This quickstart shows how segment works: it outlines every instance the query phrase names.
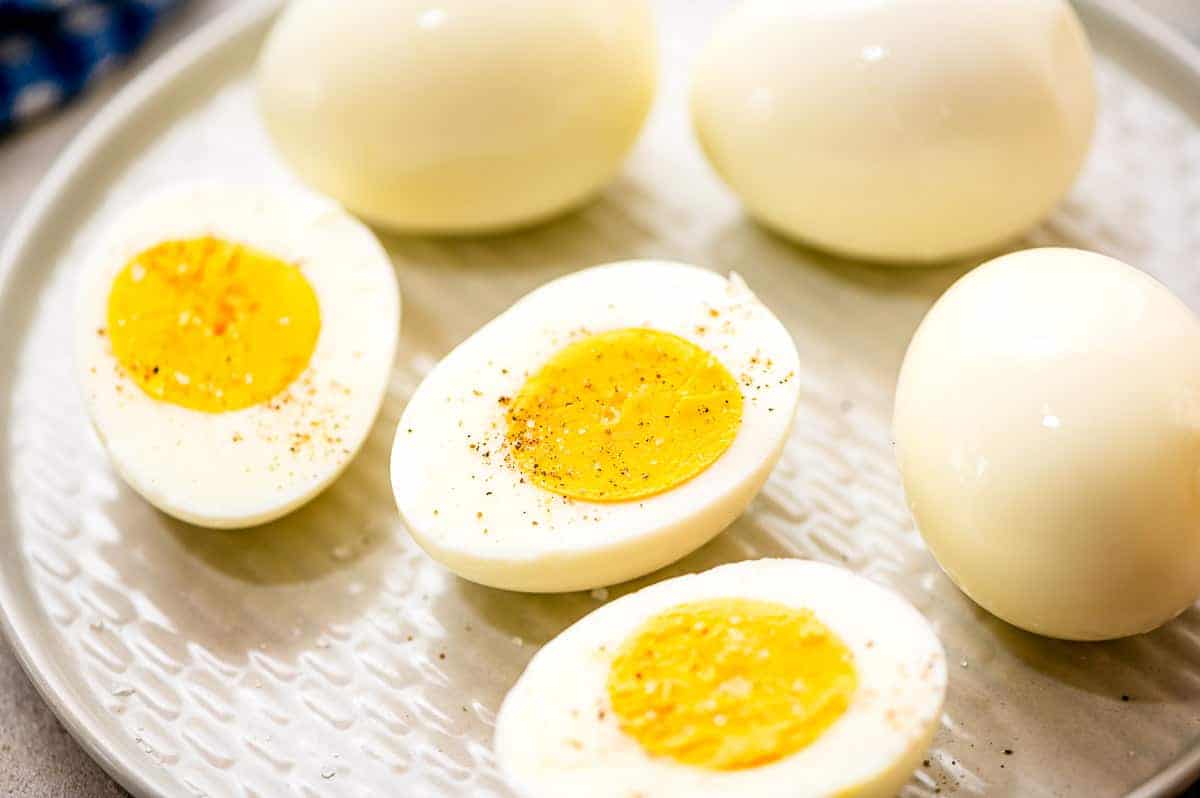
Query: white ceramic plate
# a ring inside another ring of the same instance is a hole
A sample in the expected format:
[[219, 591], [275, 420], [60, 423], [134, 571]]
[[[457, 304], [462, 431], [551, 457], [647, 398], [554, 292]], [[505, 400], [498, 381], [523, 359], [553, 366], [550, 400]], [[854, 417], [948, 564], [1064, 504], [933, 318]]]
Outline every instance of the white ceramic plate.
[[[661, 5], [665, 77], [654, 117], [620, 180], [585, 210], [528, 232], [460, 241], [387, 237], [405, 295], [404, 345], [388, 401], [362, 456], [328, 494], [290, 518], [246, 533], [209, 532], [174, 522], [151, 509], [116, 478], [88, 426], [73, 383], [69, 344], [75, 272], [112, 214], [160, 183], [203, 175], [290, 181], [267, 144], [254, 111], [248, 77], [274, 5], [243, 7], [183, 45], [144, 75], [91, 125], [49, 175], [12, 234], [1, 260], [0, 469], [0, 597], [8, 635], [35, 683], [70, 731], [110, 773], [136, 795], [283, 796], [507, 796], [489, 752], [497, 703], [539, 645], [606, 598], [603, 593], [537, 597], [480, 588], [446, 574], [411, 543], [396, 516], [388, 487], [387, 458], [392, 429], [408, 393], [436, 358], [525, 291], [559, 274], [608, 260], [661, 255], [742, 273], [793, 331], [804, 362], [802, 408], [787, 453], [762, 496], [728, 532], [669, 571], [609, 591], [611, 597], [665, 576], [748, 557], [788, 554], [839, 562], [903, 592], [933, 620], [953, 662], [948, 708], [933, 752], [904, 795], [1096, 796], [1168, 794], [1195, 774], [1200, 696], [1200, 612], [1194, 609], [1155, 634], [1108, 644], [1071, 644], [1038, 639], [995, 621], [958, 594], [925, 551], [905, 509], [889, 443], [890, 396], [904, 347], [925, 309], [967, 266], [917, 271], [866, 268], [791, 246], [748, 222], [703, 163], [688, 131], [684, 102], [688, 63], [724, 2], [668, 0]], [[1080, 8], [1098, 51], [1103, 114], [1091, 162], [1066, 205], [1022, 244], [1061, 243], [1097, 249], [1141, 265], [1200, 309], [1200, 57], [1147, 19], [1088, 2]]]

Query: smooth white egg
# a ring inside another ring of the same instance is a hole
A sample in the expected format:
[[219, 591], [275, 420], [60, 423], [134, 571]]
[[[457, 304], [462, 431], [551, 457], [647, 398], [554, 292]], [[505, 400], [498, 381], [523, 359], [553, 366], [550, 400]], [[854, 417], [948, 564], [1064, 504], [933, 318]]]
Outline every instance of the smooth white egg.
[[[666, 565], [708, 541], [736, 518], [763, 484], [780, 455], [798, 403], [798, 355], [788, 332], [741, 280], [679, 263], [634, 261], [592, 268], [558, 279], [529, 294], [454, 349], [425, 379], [407, 406], [397, 430], [392, 459], [392, 482], [399, 510], [412, 535], [429, 554], [460, 576], [487, 585], [525, 591], [565, 591], [594, 588], [623, 581]], [[544, 371], [564, 355], [595, 345], [588, 358], [548, 379]], [[549, 394], [559, 390], [564, 403], [539, 415], [540, 400], [526, 403], [534, 384]], [[664, 369], [650, 368], [661, 354]]]
[[153, 195], [121, 214], [82, 273], [77, 316], [76, 361], [84, 397], [95, 427], [117, 471], [139, 493], [164, 512], [188, 522], [211, 527], [243, 527], [275, 519], [307, 501], [332, 482], [360, 449], [380, 407], [396, 352], [401, 301], [390, 258], [367, 228], [325, 200], [274, 188], [207, 182], [177, 186]]
[[574, 0], [511, 0], [505, 3], [449, 0], [433, 4], [411, 0], [299, 0], [288, 5], [263, 48], [258, 76], [258, 99], [271, 138], [301, 178], [359, 214], [389, 228], [445, 233], [488, 231], [536, 222], [584, 202], [615, 175], [638, 134], [652, 102], [657, 78], [656, 33], [646, 0]]
[[692, 95], [693, 120], [699, 140], [713, 167], [741, 198], [750, 214], [769, 227], [801, 241], [851, 256], [883, 260], [928, 261], [968, 254], [998, 246], [1038, 222], [1063, 198], [1084, 161], [1093, 128], [1095, 103], [1090, 47], [1073, 9], [1063, 0], [853, 0], [796, 3], [789, 0], [746, 0], [721, 23], [695, 68]]
[[1200, 593], [1200, 325], [1191, 311], [1156, 280], [1112, 258], [1079, 250], [1050, 248], [1024, 251], [998, 258], [964, 276], [930, 310], [910, 344], [898, 382], [894, 424], [897, 455], [912, 513], [930, 549], [949, 576], [976, 602], [1006, 621], [1035, 633], [1070, 639], [1105, 639], [1149, 631], [1189, 607]]
[[[499, 764], [516, 791], [525, 798], [640, 796], [647, 798], [816, 798], [848, 795], [894, 797], [918, 767], [938, 725], [947, 682], [945, 655], [928, 622], [901, 597], [844, 569], [806, 560], [759, 560], [733, 564], [655, 584], [603, 606], [564, 631], [537, 653], [505, 700], [497, 718], [495, 748]], [[807, 612], [818, 624], [790, 623]], [[671, 624], [655, 622], [674, 613]]]

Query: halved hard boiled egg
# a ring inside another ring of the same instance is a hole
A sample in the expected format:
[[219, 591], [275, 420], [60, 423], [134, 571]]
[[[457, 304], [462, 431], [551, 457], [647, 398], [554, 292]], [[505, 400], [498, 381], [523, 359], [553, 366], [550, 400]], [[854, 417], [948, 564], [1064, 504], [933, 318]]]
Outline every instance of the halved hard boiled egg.
[[655, 584], [594, 611], [554, 639], [535, 656], [502, 705], [496, 724], [495, 748], [499, 764], [517, 792], [526, 798], [641, 796], [645, 798], [815, 798], [827, 796], [894, 797], [916, 769], [938, 725], [947, 681], [944, 653], [928, 622], [902, 598], [848, 571], [810, 560], [759, 560], [733, 564]]
[[77, 362], [84, 395], [93, 423], [117, 470], [131, 486], [166, 514], [209, 527], [243, 527], [271, 520], [306, 502], [335, 479], [362, 445], [381, 404], [397, 346], [400, 308], [398, 286], [390, 259], [372, 234], [331, 202], [282, 190], [213, 182], [183, 185], [154, 195], [121, 216], [83, 273], [77, 316]]
[[461, 576], [486, 585], [526, 591], [563, 591], [592, 588], [630, 579], [670, 563], [709, 540], [739, 515], [762, 485], [781, 453], [798, 402], [797, 351], [787, 331], [741, 280], [676, 262], [632, 261], [593, 268], [556, 280], [529, 294], [454, 349], [427, 377], [409, 402], [396, 432], [391, 477], [399, 510], [414, 538], [436, 559]]

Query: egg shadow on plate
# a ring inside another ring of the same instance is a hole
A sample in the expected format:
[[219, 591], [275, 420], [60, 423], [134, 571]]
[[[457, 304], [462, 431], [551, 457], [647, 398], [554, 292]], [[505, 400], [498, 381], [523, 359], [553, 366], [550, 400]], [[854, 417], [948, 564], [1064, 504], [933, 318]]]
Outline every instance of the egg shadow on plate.
[[739, 273], [760, 298], [788, 325], [804, 359], [807, 342], [816, 340], [856, 365], [866, 367], [889, 380], [894, 376], [912, 334], [932, 303], [957, 279], [980, 261], [975, 259], [936, 266], [911, 267], [880, 265], [846, 259], [788, 240], [744, 215], [719, 228], [701, 244], [697, 257], [710, 266]]
[[408, 358], [416, 347], [433, 358], [441, 356], [530, 291], [559, 276], [603, 263], [634, 258], [682, 257], [626, 207], [631, 202], [650, 203], [649, 194], [630, 178], [624, 176], [580, 206], [533, 225], [502, 232], [461, 236], [404, 234], [378, 227], [374, 229], [395, 265], [403, 296], [402, 342]]
[[434, 278], [451, 281], [457, 290], [460, 277], [490, 281], [500, 273], [514, 283], [501, 286], [501, 294], [522, 294], [556, 276], [603, 263], [640, 258], [678, 259], [684, 255], [671, 245], [669, 240], [635, 209], [653, 207], [654, 197], [633, 178], [623, 174], [614, 179], [606, 188], [571, 207], [530, 223], [499, 231], [459, 234], [424, 234], [391, 230], [377, 225], [372, 227], [402, 270], [415, 269]]
[[1073, 688], [1118, 702], [1171, 703], [1196, 700], [1200, 695], [1200, 673], [1195, 670], [1195, 663], [1200, 662], [1200, 608], [1193, 606], [1173, 620], [1151, 632], [1114, 640], [1091, 642], [1062, 640], [1038, 635], [1020, 629], [973, 605], [977, 620], [1000, 646], [1034, 670]]
[[288, 660], [307, 650], [328, 630], [354, 622], [369, 610], [384, 584], [391, 553], [397, 548], [385, 459], [396, 420], [381, 414], [357, 458], [340, 478], [316, 499], [277, 521], [242, 530], [212, 530], [185, 523], [157, 511], [123, 484], [110, 508], [116, 535], [100, 546], [100, 553], [121, 584], [153, 606], [154, 612], [181, 637], [201, 645], [219, 659], [242, 663], [255, 650]]
[[478, 621], [537, 646], [543, 645], [567, 627], [604, 603], [658, 582], [686, 574], [697, 573], [724, 564], [767, 557], [796, 557], [796, 548], [785, 540], [769, 532], [744, 515], [719, 535], [679, 561], [644, 576], [598, 590], [551, 594], [520, 593], [482, 586], [460, 578], [455, 580], [449, 593], [455, 602], [471, 608]]
[[753, 513], [746, 513], [715, 538], [677, 562], [645, 576], [601, 589], [555, 594], [521, 593], [482, 586], [454, 576], [448, 580], [446, 589], [433, 599], [431, 611], [444, 628], [458, 627], [470, 632], [470, 651], [451, 648], [437, 666], [453, 684], [462, 685], [463, 719], [479, 718], [483, 726], [473, 726], [477, 736], [489, 736], [496, 709], [535, 653], [563, 630], [607, 602], [666, 579], [701, 572], [720, 565], [752, 559], [797, 556], [799, 549], [784, 536], [771, 532], [753, 520]]
[[318, 581], [339, 571], [351, 569], [382, 547], [384, 541], [360, 518], [348, 517], [346, 504], [337, 500], [335, 491], [328, 497], [322, 496], [284, 518], [251, 528], [238, 530], [215, 530], [196, 526], [168, 517], [162, 518], [167, 531], [183, 548], [210, 568], [243, 583], [264, 586], [302, 584]]
[[743, 213], [717, 230], [705, 244], [705, 249], [722, 262], [740, 264], [739, 271], [752, 274], [755, 262], [784, 260], [821, 270], [836, 278], [843, 288], [855, 289], [892, 298], [915, 297], [937, 297], [966, 272], [987, 261], [1004, 254], [1024, 248], [1019, 240], [975, 255], [927, 262], [872, 260], [842, 255], [785, 235]]
[[695, 256], [700, 262], [716, 268], [738, 271], [766, 304], [783, 318], [800, 344], [806, 336], [816, 336], [834, 345], [841, 353], [861, 363], [895, 374], [912, 335], [929, 308], [953, 283], [980, 264], [1008, 253], [1036, 246], [1089, 246], [1063, 219], [1064, 211], [1055, 214], [1020, 238], [978, 255], [925, 264], [873, 262], [842, 257], [787, 238], [743, 214], [732, 220], [701, 243]]

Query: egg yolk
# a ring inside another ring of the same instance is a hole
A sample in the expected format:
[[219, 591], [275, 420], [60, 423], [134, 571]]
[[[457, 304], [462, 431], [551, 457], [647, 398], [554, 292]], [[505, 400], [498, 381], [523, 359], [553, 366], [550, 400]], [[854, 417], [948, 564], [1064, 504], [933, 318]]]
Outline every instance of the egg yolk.
[[127, 374], [151, 397], [186, 408], [213, 413], [236, 410], [263, 403], [281, 392], [304, 371], [314, 350], [321, 325], [317, 295], [298, 267], [248, 246], [211, 237], [162, 242], [136, 255], [115, 278], [108, 300], [108, 330], [114, 355]]
[[743, 398], [735, 379], [714, 356], [678, 335], [651, 329], [629, 328], [592, 335], [563, 348], [526, 382], [509, 406], [507, 439], [514, 461], [527, 478], [544, 489], [574, 499], [609, 502], [637, 499], [669, 490], [701, 472], [723, 454], [733, 442], [742, 419]]
[[683, 764], [725, 772], [765, 765], [795, 753], [820, 737], [846, 710], [858, 685], [853, 657], [846, 645], [808, 610], [760, 600], [714, 599], [679, 605], [650, 619], [622, 645], [611, 667], [606, 690], [621, 730], [635, 739], [649, 754], [668, 757]]

